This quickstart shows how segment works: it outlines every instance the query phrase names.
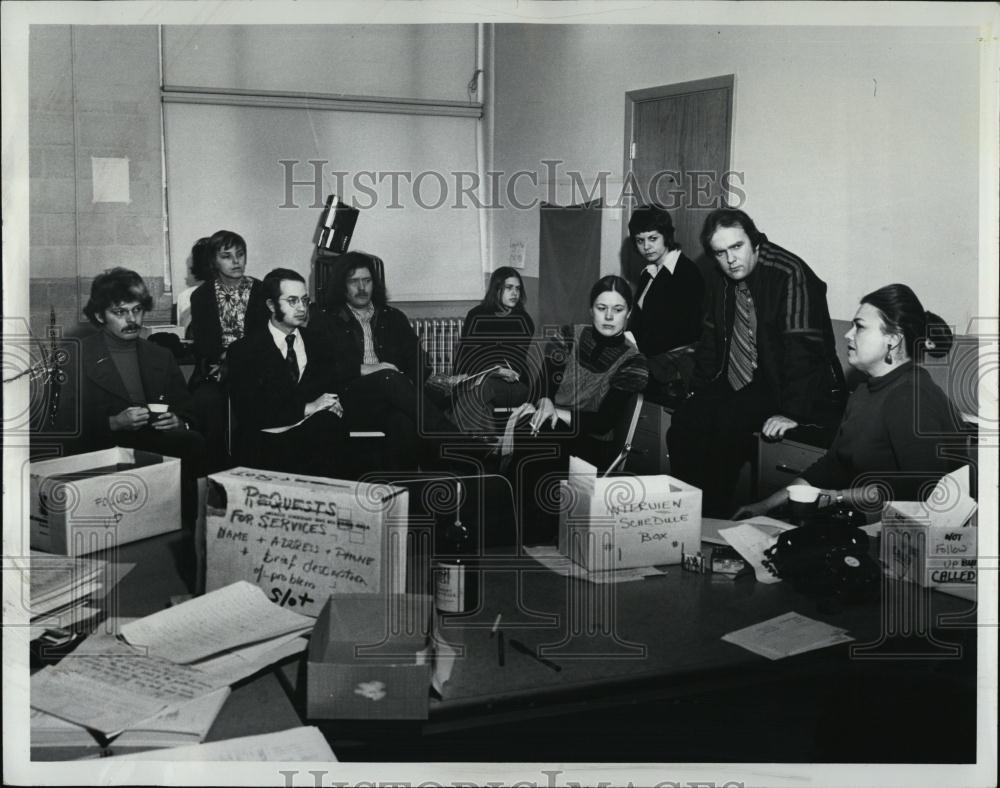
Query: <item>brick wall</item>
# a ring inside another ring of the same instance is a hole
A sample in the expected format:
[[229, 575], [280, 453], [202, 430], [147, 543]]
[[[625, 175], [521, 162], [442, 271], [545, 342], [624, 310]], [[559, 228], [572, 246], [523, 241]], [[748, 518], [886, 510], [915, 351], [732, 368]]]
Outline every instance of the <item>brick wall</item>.
[[[73, 333], [84, 319], [82, 313], [94, 275], [119, 264], [137, 271], [144, 277], [157, 302], [150, 321], [166, 322], [170, 317], [171, 296], [164, 292], [164, 253], [158, 50], [157, 29], [151, 26], [86, 26], [32, 25], [29, 39], [30, 319], [33, 332], [43, 333], [52, 306], [65, 332]], [[129, 159], [129, 202], [93, 202], [92, 157]]]

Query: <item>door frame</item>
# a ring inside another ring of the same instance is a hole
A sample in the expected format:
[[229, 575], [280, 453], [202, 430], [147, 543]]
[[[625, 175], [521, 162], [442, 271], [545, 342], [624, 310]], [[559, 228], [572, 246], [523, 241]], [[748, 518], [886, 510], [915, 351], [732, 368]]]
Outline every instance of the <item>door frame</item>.
[[[723, 168], [724, 172], [729, 170], [732, 156], [733, 138], [732, 131], [735, 100], [735, 74], [728, 74], [715, 77], [629, 91], [625, 95], [625, 114], [623, 152], [623, 192], [625, 183], [632, 168], [631, 150], [632, 146], [636, 105], [647, 101], [726, 88], [730, 90], [730, 108], [726, 132], [728, 141]], [[622, 201], [622, 239], [628, 238], [628, 221], [635, 206], [635, 201], [631, 196]]]

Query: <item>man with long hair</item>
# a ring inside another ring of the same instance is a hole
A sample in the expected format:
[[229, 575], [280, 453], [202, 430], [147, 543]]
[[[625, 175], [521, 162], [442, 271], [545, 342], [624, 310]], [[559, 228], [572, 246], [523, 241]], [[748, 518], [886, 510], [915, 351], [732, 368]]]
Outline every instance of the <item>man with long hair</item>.
[[[362, 252], [350, 252], [340, 257], [329, 286], [325, 318], [320, 321], [333, 349], [337, 367], [338, 384], [349, 423], [354, 430], [377, 430], [387, 433], [387, 452], [382, 461], [387, 471], [417, 468], [422, 446], [418, 436], [453, 433], [457, 430], [424, 394], [423, 387], [431, 370], [417, 336], [404, 313], [389, 305], [380, 260]], [[432, 460], [425, 452], [424, 460]]]

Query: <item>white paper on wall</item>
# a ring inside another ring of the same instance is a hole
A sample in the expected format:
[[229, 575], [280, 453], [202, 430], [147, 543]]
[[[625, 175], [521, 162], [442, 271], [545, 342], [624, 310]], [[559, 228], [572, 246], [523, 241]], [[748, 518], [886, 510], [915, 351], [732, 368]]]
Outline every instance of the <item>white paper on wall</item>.
[[107, 158], [91, 157], [93, 193], [92, 203], [130, 203], [129, 158]]

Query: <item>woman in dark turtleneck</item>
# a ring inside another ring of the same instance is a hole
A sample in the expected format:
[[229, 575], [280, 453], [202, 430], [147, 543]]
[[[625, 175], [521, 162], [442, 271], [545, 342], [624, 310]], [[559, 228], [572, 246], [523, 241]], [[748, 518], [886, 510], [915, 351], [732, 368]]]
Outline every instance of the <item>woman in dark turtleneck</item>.
[[[943, 439], [953, 445], [960, 433], [958, 415], [948, 398], [919, 364], [924, 355], [945, 356], [952, 345], [952, 332], [939, 316], [926, 311], [907, 285], [892, 284], [864, 296], [848, 333], [848, 362], [869, 378], [852, 393], [836, 436], [826, 454], [805, 471], [793, 484], [809, 484], [861, 511], [879, 511], [887, 496], [895, 500], [924, 500], [942, 476], [958, 467], [959, 462], [938, 452]], [[768, 498], [739, 510], [737, 518], [761, 514], [786, 502], [789, 494], [784, 488]]]
[[559, 457], [543, 462], [534, 461], [525, 466], [522, 494], [526, 519], [524, 525], [525, 543], [549, 541], [554, 537], [557, 521], [552, 512], [542, 511], [537, 502], [558, 500], [538, 486], [552, 483], [555, 472], [565, 472], [570, 456], [578, 456], [602, 468], [606, 466], [619, 447], [611, 444], [609, 434], [621, 419], [629, 398], [646, 387], [649, 372], [646, 359], [628, 339], [625, 332], [633, 305], [633, 295], [628, 283], [619, 276], [605, 276], [595, 283], [590, 294], [592, 324], [575, 326], [574, 335], [563, 356], [565, 364], [547, 359], [546, 392], [536, 403], [529, 423], [531, 432], [539, 442], [550, 442], [559, 447]]
[[630, 396], [644, 388], [649, 374], [646, 359], [624, 334], [633, 305], [633, 295], [627, 282], [619, 276], [605, 276], [594, 285], [590, 294], [592, 325], [576, 325], [565, 365], [547, 363], [547, 393], [537, 401], [530, 424], [533, 432], [537, 433], [547, 425], [554, 428], [560, 421], [559, 410], [573, 414], [580, 420], [580, 433], [605, 434], [614, 426]]

